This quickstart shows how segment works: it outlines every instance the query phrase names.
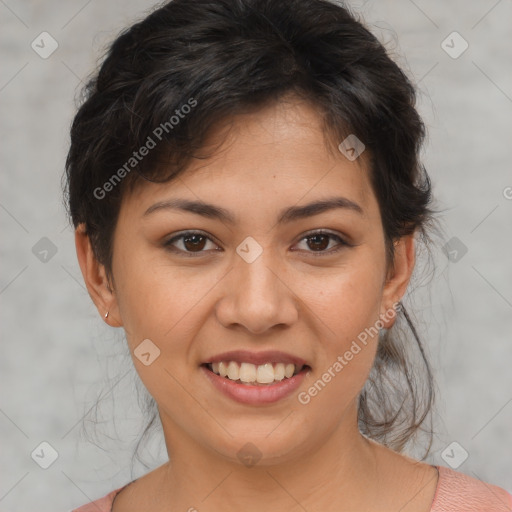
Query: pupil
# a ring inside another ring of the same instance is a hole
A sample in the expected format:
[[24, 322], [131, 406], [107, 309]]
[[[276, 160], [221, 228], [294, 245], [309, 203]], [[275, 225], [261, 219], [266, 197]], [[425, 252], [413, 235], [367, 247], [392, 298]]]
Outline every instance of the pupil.
[[[316, 249], [325, 249], [328, 245], [328, 237], [325, 235], [314, 235], [310, 237], [309, 238], [310, 241], [314, 241], [313, 244], [316, 247], [311, 247], [309, 248]], [[324, 243], [320, 242], [320, 238], [321, 240], [322, 238]], [[316, 245], [320, 243], [320, 246]]]
[[[184, 238], [184, 244], [187, 249], [201, 249], [204, 247], [205, 243], [205, 237], [201, 235], [189, 235], [185, 237]], [[199, 240], [197, 239], [202, 239], [202, 243], [197, 241]], [[190, 241], [193, 240], [192, 242]], [[190, 246], [188, 245], [191, 244]]]

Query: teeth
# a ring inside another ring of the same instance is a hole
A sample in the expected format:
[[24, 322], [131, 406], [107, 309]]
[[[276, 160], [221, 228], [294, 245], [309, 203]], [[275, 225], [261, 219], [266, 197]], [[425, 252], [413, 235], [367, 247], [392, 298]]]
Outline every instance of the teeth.
[[285, 377], [289, 378], [292, 377], [293, 374], [295, 370], [295, 365], [293, 364], [287, 364], [285, 367]]
[[239, 367], [237, 363], [233, 361], [232, 361], [228, 363], [227, 372], [227, 377], [231, 380], [238, 380], [240, 371]]
[[256, 380], [257, 373], [255, 365], [247, 363], [241, 363], [240, 368], [239, 377], [242, 382], [250, 383], [251, 382], [255, 382]]
[[283, 363], [279, 363], [275, 365], [274, 370], [274, 378], [276, 381], [280, 381], [284, 379], [285, 377], [285, 366]]
[[219, 373], [222, 377], [226, 377], [227, 375], [227, 366], [224, 362], [220, 362], [219, 364], [219, 368], [218, 369]]
[[269, 363], [257, 366], [256, 381], [259, 383], [266, 384], [270, 383], [274, 381], [274, 372], [273, 365]]
[[[239, 380], [243, 383], [249, 383], [270, 384], [276, 381], [281, 381], [285, 378], [291, 378], [296, 372], [296, 366], [293, 364], [276, 363], [274, 366], [272, 363], [266, 363], [258, 366], [253, 364], [244, 362], [240, 364], [234, 361], [225, 361], [211, 364], [211, 370], [217, 374], [235, 381]], [[302, 369], [298, 367], [297, 372]]]

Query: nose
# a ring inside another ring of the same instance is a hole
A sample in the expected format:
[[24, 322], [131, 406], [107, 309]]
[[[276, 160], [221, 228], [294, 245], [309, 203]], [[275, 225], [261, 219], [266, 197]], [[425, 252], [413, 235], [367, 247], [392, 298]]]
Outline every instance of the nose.
[[216, 315], [219, 322], [227, 328], [240, 327], [253, 334], [262, 334], [274, 328], [283, 328], [291, 326], [298, 318], [298, 298], [291, 288], [282, 265], [278, 265], [275, 260], [271, 259], [269, 251], [264, 251], [253, 263], [248, 263], [241, 258], [235, 259], [234, 266], [226, 277], [222, 291], [222, 296], [216, 304]]

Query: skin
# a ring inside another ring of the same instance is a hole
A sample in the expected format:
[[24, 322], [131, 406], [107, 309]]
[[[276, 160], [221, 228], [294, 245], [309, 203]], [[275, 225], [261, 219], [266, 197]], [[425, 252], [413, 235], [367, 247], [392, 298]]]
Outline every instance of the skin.
[[[413, 235], [396, 242], [394, 266], [386, 264], [384, 234], [376, 196], [370, 187], [364, 154], [353, 162], [327, 150], [317, 110], [297, 99], [233, 118], [229, 133], [218, 128], [207, 143], [221, 145], [210, 159], [194, 161], [179, 178], [164, 184], [144, 183], [123, 200], [114, 237], [112, 277], [109, 281], [104, 268], [96, 259], [81, 225], [76, 231], [77, 254], [87, 288], [100, 313], [112, 327], [123, 327], [132, 353], [142, 340], [149, 339], [160, 349], [160, 356], [147, 367], [133, 355], [134, 366], [158, 405], [170, 461], [131, 484], [116, 497], [113, 511], [149, 510], [254, 511], [270, 508], [275, 511], [429, 511], [437, 484], [436, 468], [400, 455], [362, 436], [357, 427], [357, 399], [374, 361], [377, 335], [306, 405], [299, 403], [296, 392], [274, 404], [253, 406], [234, 402], [215, 389], [198, 366], [216, 354], [241, 348], [252, 351], [279, 350], [304, 358], [312, 369], [298, 391], [306, 391], [347, 350], [359, 334], [382, 318], [384, 327], [390, 329], [395, 319], [386, 315], [405, 292], [416, 260]], [[282, 209], [340, 195], [360, 205], [363, 214], [341, 207], [281, 225], [276, 222]], [[234, 224], [164, 207], [144, 216], [150, 206], [176, 198], [205, 201], [227, 209], [235, 216]], [[196, 251], [182, 239], [174, 241], [175, 253], [164, 243], [183, 230], [200, 230], [208, 237]], [[253, 263], [246, 263], [235, 250], [248, 235], [254, 238], [264, 251]], [[242, 464], [236, 454], [249, 441], [261, 452], [261, 459], [251, 468]], [[353, 245], [343, 245], [334, 237], [315, 241], [304, 237], [322, 228]], [[182, 253], [188, 249], [196, 258]]]

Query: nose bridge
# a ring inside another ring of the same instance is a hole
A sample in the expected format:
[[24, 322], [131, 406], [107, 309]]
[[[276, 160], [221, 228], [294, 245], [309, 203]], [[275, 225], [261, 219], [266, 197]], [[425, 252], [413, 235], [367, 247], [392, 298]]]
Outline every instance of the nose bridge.
[[276, 296], [281, 294], [278, 275], [279, 271], [274, 269], [278, 267], [272, 257], [271, 249], [265, 249], [255, 260], [250, 262], [242, 259], [235, 264], [235, 271], [238, 284], [238, 292], [241, 297], [245, 298], [252, 303], [261, 307], [267, 303], [269, 310], [277, 300]]
[[250, 258], [244, 256], [254, 250], [254, 246], [251, 247], [249, 241], [249, 251], [235, 258], [229, 283], [217, 312], [218, 318], [226, 327], [235, 324], [243, 325], [246, 329], [254, 333], [263, 332], [275, 325], [282, 324], [290, 324], [296, 320], [297, 313], [292, 294], [279, 274], [282, 267], [276, 259], [270, 249], [261, 250], [259, 254], [254, 259], [254, 252]]

